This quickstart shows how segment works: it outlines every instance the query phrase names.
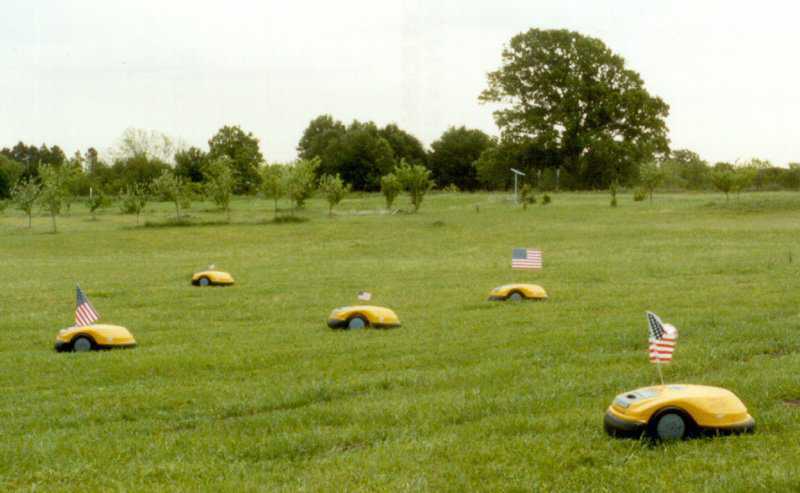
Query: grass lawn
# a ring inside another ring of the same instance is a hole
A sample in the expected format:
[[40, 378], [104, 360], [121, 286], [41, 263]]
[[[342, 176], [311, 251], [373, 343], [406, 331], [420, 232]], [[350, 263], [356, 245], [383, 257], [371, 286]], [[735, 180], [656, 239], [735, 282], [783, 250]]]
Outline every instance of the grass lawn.
[[[442, 194], [427, 196], [419, 214], [384, 214], [379, 195], [347, 198], [330, 219], [323, 201], [311, 201], [301, 223], [271, 224], [271, 201], [237, 200], [230, 226], [207, 204], [196, 204], [189, 211], [194, 227], [135, 227], [135, 218], [104, 210], [94, 222], [80, 204], [59, 221], [59, 234], [49, 234], [49, 217], [37, 216], [30, 231], [25, 217], [9, 208], [0, 218], [0, 481], [2, 491], [319, 491], [798, 491], [800, 482], [800, 193], [743, 194], [739, 200], [710, 194], [656, 195], [654, 202], [635, 203], [623, 194], [618, 209], [609, 208], [607, 194], [559, 194], [548, 207], [513, 208], [505, 194]], [[603, 411], [617, 393], [657, 382], [656, 369], [648, 362], [645, 310], [652, 310], [681, 330], [675, 362], [663, 371], [668, 381], [725, 386], [739, 395], [757, 421], [756, 434], [658, 445], [607, 438], [602, 429]], [[139, 342], [137, 349], [84, 354], [56, 354], [52, 348], [57, 330], [71, 324], [77, 280], [106, 322], [128, 326]], [[374, 302], [395, 309], [404, 325], [395, 331], [332, 331], [324, 325], [331, 308], [355, 303], [359, 290], [372, 291]], [[493, 303], [486, 301], [489, 289], [512, 280], [540, 282], [551, 296], [545, 303]], [[238, 284], [230, 288], [191, 288], [188, 277], [211, 262], [233, 273]], [[510, 271], [511, 247], [541, 247], [546, 268], [540, 273]], [[148, 205], [147, 221], [163, 222], [173, 210], [168, 204]]]

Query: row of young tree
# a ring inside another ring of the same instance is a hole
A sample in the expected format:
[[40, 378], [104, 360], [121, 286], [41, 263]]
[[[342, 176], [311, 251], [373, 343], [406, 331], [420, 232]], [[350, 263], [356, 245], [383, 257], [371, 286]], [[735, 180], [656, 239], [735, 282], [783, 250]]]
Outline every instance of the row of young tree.
[[[229, 157], [223, 156], [205, 164], [202, 184], [190, 181], [173, 170], [165, 169], [148, 184], [135, 182], [118, 195], [121, 213], [135, 214], [139, 225], [141, 215], [150, 199], [174, 203], [176, 221], [181, 222], [185, 210], [196, 200], [211, 200], [222, 210], [230, 222], [230, 207], [237, 184]], [[257, 168], [259, 191], [263, 197], [274, 202], [274, 214], [276, 221], [279, 214], [278, 200], [286, 198], [291, 204], [289, 211], [291, 215], [316, 193], [320, 194], [329, 204], [329, 215], [333, 215], [333, 208], [341, 202], [351, 190], [351, 186], [343, 181], [340, 175], [323, 174], [318, 180], [316, 175], [322, 162], [317, 157], [310, 159], [301, 159], [290, 165], [272, 164]], [[53, 233], [57, 231], [57, 216], [68, 210], [77, 197], [72, 193], [76, 172], [72, 167], [44, 164], [38, 167], [38, 179], [20, 179], [11, 192], [11, 202], [27, 215], [28, 228], [32, 227], [32, 218], [37, 205], [51, 217]], [[385, 197], [387, 209], [391, 209], [396, 198], [403, 191], [407, 191], [414, 212], [418, 211], [424, 196], [433, 186], [429, 170], [423, 166], [410, 164], [403, 159], [395, 168], [380, 179], [382, 193]], [[85, 202], [94, 220], [98, 210], [112, 205], [114, 199], [102, 190], [92, 190]], [[0, 201], [0, 212], [8, 205], [8, 201]]]

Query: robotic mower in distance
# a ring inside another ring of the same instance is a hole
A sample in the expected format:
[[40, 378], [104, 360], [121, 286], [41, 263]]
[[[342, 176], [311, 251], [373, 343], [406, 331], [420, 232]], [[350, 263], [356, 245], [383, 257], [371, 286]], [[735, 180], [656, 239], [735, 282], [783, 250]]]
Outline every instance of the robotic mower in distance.
[[383, 307], [364, 305], [358, 306], [348, 306], [334, 309], [329, 315], [327, 323], [330, 328], [335, 329], [360, 329], [368, 327], [377, 328], [391, 328], [400, 327], [400, 322], [398, 317], [393, 310]]
[[234, 284], [234, 280], [230, 273], [214, 270], [206, 270], [193, 274], [191, 281], [192, 285], [204, 287], [213, 285], [216, 286], [229, 286]]
[[644, 434], [656, 440], [676, 440], [699, 434], [736, 434], [752, 432], [755, 427], [755, 422], [740, 399], [733, 393], [725, 389], [709, 386], [680, 384], [645, 387], [618, 395], [606, 411], [604, 425], [606, 432], [613, 436], [638, 438]]
[[84, 352], [92, 350], [101, 350], [119, 348], [131, 348], [137, 345], [133, 336], [125, 327], [106, 324], [87, 325], [71, 327], [61, 330], [56, 337], [55, 350], [59, 352]]
[[541, 286], [534, 284], [525, 284], [518, 283], [503, 285], [495, 288], [490, 292], [489, 301], [504, 301], [509, 300], [513, 301], [530, 300], [546, 300], [548, 296], [545, 290]]

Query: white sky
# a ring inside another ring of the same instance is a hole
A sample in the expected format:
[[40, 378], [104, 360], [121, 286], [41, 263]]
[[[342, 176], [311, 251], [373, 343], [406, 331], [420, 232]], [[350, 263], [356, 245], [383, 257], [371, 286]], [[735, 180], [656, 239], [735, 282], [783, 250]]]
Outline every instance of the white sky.
[[499, 67], [501, 47], [514, 35], [532, 27], [569, 29], [600, 38], [643, 76], [649, 90], [671, 104], [669, 123], [673, 148], [689, 147], [711, 162], [758, 156], [780, 165], [800, 160], [800, 56], [800, 4], [788, 1], [586, 1], [495, 0], [301, 1], [101, 0], [4, 0], [0, 22], [0, 148], [17, 142], [58, 144], [69, 154], [93, 146], [105, 151], [127, 127], [156, 129], [205, 149], [208, 138], [223, 124], [238, 124], [260, 138], [263, 153], [270, 162], [292, 160], [301, 133], [313, 117], [326, 112], [347, 123], [354, 119], [397, 123], [429, 145], [450, 125], [464, 125], [497, 134], [490, 107], [478, 104], [477, 97], [486, 84], [485, 73]]

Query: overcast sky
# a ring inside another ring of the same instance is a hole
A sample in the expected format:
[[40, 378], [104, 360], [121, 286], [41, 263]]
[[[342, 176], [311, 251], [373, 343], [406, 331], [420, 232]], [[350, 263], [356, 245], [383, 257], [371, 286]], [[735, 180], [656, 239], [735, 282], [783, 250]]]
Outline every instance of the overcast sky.
[[669, 125], [673, 148], [691, 148], [710, 162], [762, 157], [781, 165], [800, 160], [800, 64], [798, 60], [800, 7], [796, 2], [678, 1], [450, 0], [338, 1], [62, 0], [6, 0], [0, 22], [0, 148], [17, 142], [58, 144], [68, 153], [91, 146], [107, 150], [127, 127], [159, 130], [205, 149], [209, 137], [223, 124], [238, 124], [258, 137], [268, 162], [292, 160], [303, 129], [314, 116], [328, 112], [341, 121], [372, 120], [381, 125], [394, 121], [428, 145], [451, 125], [466, 125], [497, 135], [490, 108], [476, 101], [486, 82], [485, 73], [499, 66], [502, 47], [513, 35], [531, 28], [566, 28], [600, 38], [642, 76], [650, 92], [663, 98], [671, 107]]

